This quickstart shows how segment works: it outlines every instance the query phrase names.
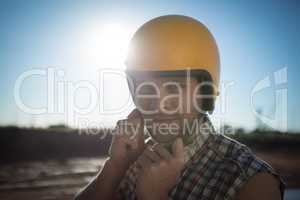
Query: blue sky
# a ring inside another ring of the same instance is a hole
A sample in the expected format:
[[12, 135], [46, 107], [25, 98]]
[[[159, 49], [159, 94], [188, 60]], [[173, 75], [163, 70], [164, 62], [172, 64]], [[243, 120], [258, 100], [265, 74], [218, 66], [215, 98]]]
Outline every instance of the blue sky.
[[[95, 84], [98, 82], [97, 69], [106, 68], [112, 65], [116, 68], [124, 69], [120, 61], [121, 57], [111, 62], [115, 58], [95, 44], [105, 47], [114, 46], [107, 51], [117, 52], [126, 44], [136, 29], [145, 22], [157, 16], [169, 14], [182, 14], [196, 18], [207, 26], [214, 36], [217, 42], [221, 57], [221, 78], [223, 83], [232, 83], [227, 94], [226, 111], [215, 112], [215, 119], [227, 123], [248, 128], [254, 128], [256, 124], [256, 118], [253, 110], [262, 110], [264, 116], [268, 116], [271, 121], [277, 107], [285, 103], [275, 102], [276, 91], [287, 91], [287, 121], [289, 130], [300, 131], [300, 123], [299, 88], [300, 62], [299, 56], [300, 48], [300, 7], [298, 1], [213, 1], [107, 1], [47, 1], [0, 1], [0, 72], [1, 76], [0, 85], [1, 93], [0, 104], [1, 108], [0, 119], [0, 125], [14, 124], [25, 126], [33, 125], [42, 126], [58, 123], [68, 123], [73, 126], [77, 125], [66, 120], [66, 113], [52, 113], [36, 115], [25, 113], [17, 106], [14, 97], [14, 87], [17, 79], [23, 72], [33, 69], [46, 69], [51, 66], [54, 70], [64, 70], [64, 76], [59, 80], [67, 82], [77, 82], [81, 80], [88, 80]], [[47, 104], [46, 83], [43, 77], [36, 77], [26, 81], [22, 87], [22, 98], [26, 104], [36, 107], [42, 107]], [[124, 80], [112, 77], [107, 80], [105, 94], [99, 93], [99, 106], [112, 107], [117, 106], [124, 96], [128, 96]], [[118, 119], [126, 116], [132, 107], [130, 106], [118, 114], [107, 115], [91, 112], [77, 116], [89, 120], [94, 120], [95, 123], [112, 124]], [[270, 78], [271, 86], [253, 95], [254, 105], [250, 104], [250, 95], [257, 83], [267, 77]], [[287, 69], [287, 82], [278, 85], [274, 84], [274, 72]], [[76, 95], [76, 102], [83, 107], [87, 104], [87, 92], [80, 89]], [[107, 36], [105, 40], [97, 39], [98, 37]], [[122, 47], [115, 41], [121, 41]], [[121, 28], [108, 28], [113, 26]]]

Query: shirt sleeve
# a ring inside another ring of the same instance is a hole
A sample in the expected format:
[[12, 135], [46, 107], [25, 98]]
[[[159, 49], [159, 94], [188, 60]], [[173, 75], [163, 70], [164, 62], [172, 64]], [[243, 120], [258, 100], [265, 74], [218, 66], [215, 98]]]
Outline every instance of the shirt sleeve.
[[124, 200], [135, 200], [137, 199], [135, 189], [136, 188], [137, 174], [138, 168], [135, 162], [130, 167], [126, 172], [124, 177], [120, 183], [116, 192], [117, 193], [116, 195], [117, 199]]

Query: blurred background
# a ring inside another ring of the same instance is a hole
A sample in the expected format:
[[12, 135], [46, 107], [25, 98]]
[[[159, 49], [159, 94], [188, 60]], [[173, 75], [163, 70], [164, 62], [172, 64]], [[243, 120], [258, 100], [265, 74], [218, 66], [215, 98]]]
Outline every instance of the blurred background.
[[300, 48], [300, 4], [298, 0], [248, 1], [204, 1], [200, 0], [144, 1], [61, 0], [35, 1], [1, 0], [0, 5], [0, 88], [1, 92], [0, 103], [0, 199], [69, 199], [98, 172], [106, 158], [111, 138], [111, 131], [117, 120], [125, 118], [134, 107], [128, 89], [124, 73], [124, 60], [130, 39], [139, 26], [154, 17], [170, 14], [178, 14], [190, 16], [197, 19], [207, 26], [214, 36], [219, 48], [221, 59], [221, 87], [215, 111], [211, 116], [213, 123], [220, 134], [224, 134], [250, 146], [257, 155], [270, 163], [283, 177], [287, 185], [286, 200], [300, 199], [300, 107], [299, 80], [300, 64], [299, 56]]

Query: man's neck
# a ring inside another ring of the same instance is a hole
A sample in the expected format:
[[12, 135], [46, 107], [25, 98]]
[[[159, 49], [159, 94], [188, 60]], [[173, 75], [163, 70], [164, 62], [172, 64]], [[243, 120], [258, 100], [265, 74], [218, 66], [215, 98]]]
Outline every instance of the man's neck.
[[[183, 121], [182, 134], [178, 137], [181, 137], [183, 141], [184, 146], [187, 146], [194, 142], [193, 141], [201, 139], [201, 137], [197, 137], [202, 133], [201, 129], [205, 122], [206, 124], [207, 122], [207, 115], [205, 114], [199, 114], [197, 118], [191, 119], [185, 119], [184, 123]], [[171, 138], [173, 139], [168, 142], [164, 142], [164, 143], [156, 141], [155, 138], [152, 137], [151, 134], [149, 134], [151, 138], [151, 139], [165, 147], [169, 152], [172, 152], [172, 146], [176, 138]]]

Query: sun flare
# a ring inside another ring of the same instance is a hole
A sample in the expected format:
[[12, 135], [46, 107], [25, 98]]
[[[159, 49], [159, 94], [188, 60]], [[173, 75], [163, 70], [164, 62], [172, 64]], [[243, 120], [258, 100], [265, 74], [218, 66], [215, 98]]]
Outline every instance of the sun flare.
[[127, 54], [128, 45], [130, 41], [131, 35], [128, 27], [121, 26], [120, 24], [107, 24], [101, 27], [93, 29], [86, 36], [84, 44], [85, 47], [83, 51], [84, 57], [88, 63], [97, 67], [106, 68], [112, 68], [123, 69], [125, 68], [124, 61]]

